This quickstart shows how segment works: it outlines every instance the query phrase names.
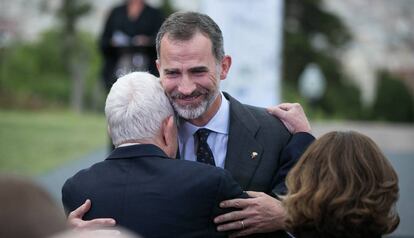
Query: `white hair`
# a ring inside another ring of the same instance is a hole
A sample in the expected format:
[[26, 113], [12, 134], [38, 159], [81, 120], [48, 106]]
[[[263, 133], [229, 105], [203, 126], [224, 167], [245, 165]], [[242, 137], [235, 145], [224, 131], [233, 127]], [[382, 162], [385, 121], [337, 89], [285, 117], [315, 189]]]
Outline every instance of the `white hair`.
[[173, 115], [173, 109], [162, 87], [158, 78], [148, 73], [140, 72], [133, 72], [119, 78], [113, 85], [107, 97], [106, 101], [105, 112], [113, 144], [118, 145], [130, 141], [146, 139], [152, 139], [156, 137], [160, 130], [162, 123], [168, 116]]

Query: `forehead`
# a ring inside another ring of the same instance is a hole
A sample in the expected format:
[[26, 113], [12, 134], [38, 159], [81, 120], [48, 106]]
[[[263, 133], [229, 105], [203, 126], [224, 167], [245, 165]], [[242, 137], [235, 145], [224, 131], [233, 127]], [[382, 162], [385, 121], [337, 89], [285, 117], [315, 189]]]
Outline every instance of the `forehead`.
[[215, 59], [212, 52], [212, 43], [210, 39], [202, 34], [198, 32], [193, 35], [194, 36], [187, 40], [179, 40], [173, 39], [167, 34], [161, 39], [160, 50], [160, 61], [183, 61], [206, 60], [211, 60], [211, 58]]

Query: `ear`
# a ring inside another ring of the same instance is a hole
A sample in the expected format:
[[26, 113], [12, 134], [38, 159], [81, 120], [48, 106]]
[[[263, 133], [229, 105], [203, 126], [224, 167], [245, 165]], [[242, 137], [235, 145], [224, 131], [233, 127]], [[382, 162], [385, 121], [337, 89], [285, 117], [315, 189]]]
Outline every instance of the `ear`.
[[160, 61], [161, 60], [157, 59], [156, 59], [155, 63], [156, 61], [156, 66], [159, 73], [161, 76], [160, 65]]
[[228, 73], [231, 66], [232, 60], [230, 56], [228, 55], [226, 55], [221, 62], [221, 69], [220, 80], [224, 80], [227, 76]]
[[111, 144], [113, 144], [112, 135], [111, 134], [111, 130], [108, 124], [107, 129], [108, 136], [110, 137]]
[[164, 151], [169, 157], [174, 158], [176, 157], [177, 149], [178, 149], [177, 132], [177, 126], [175, 125], [174, 116], [170, 116], [164, 120], [162, 126], [162, 135], [164, 146]]

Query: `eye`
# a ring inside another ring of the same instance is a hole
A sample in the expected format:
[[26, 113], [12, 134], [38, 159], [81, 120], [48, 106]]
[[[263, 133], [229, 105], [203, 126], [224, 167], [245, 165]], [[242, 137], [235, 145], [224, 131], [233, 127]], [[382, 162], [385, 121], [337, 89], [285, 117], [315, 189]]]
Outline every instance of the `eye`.
[[201, 77], [205, 75], [205, 72], [197, 72], [193, 74], [197, 77]]
[[173, 71], [169, 71], [171, 72], [166, 72], [166, 76], [169, 78], [175, 78], [179, 76], [179, 72]]
[[205, 75], [207, 72], [208, 71], [202, 70], [194, 70], [192, 73], [193, 75], [197, 77], [201, 77]]

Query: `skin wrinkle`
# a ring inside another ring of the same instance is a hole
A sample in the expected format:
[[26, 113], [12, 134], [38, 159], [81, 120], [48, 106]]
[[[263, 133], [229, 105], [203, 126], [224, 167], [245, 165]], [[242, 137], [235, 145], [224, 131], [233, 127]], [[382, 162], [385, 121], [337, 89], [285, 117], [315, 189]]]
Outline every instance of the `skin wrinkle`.
[[191, 39], [182, 41], [176, 40], [171, 40], [168, 34], [161, 39], [162, 48], [163, 47], [158, 64], [161, 74], [162, 83], [171, 102], [178, 114], [196, 125], [205, 125], [216, 113], [221, 103], [221, 97], [218, 97], [219, 93], [219, 81], [225, 78], [226, 74], [222, 72], [223, 63], [218, 64], [210, 49], [212, 46], [211, 41], [199, 32], [194, 34]]

